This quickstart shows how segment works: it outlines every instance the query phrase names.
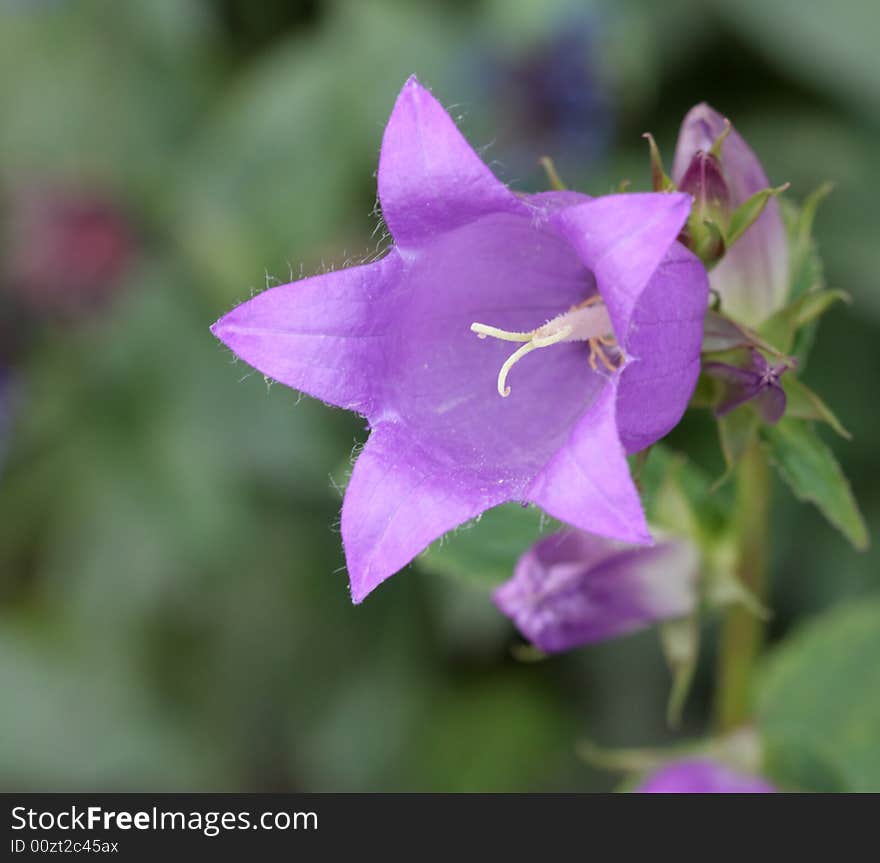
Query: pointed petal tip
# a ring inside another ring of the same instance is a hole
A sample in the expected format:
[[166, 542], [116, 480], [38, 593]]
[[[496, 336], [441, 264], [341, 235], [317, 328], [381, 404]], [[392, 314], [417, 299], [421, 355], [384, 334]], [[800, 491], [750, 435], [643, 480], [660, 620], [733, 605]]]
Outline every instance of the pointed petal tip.
[[399, 107], [404, 100], [409, 99], [418, 99], [425, 96], [433, 100], [434, 98], [429, 89], [423, 85], [415, 73], [413, 73], [407, 79], [401, 89], [396, 100], [396, 107]]
[[236, 307], [231, 310], [222, 316], [209, 327], [211, 334], [224, 345], [231, 350], [234, 350], [234, 329], [240, 307]]
[[353, 561], [348, 564], [349, 589], [352, 605], [359, 605], [382, 584], [394, 575], [408, 568], [408, 563], [399, 568], [380, 574], [377, 578], [376, 569], [371, 562], [367, 562], [365, 566], [357, 561]]
[[726, 116], [705, 101], [701, 101], [692, 107], [685, 116], [683, 123], [685, 125], [698, 119], [708, 120], [714, 123], [723, 124]]
[[221, 342], [226, 343], [224, 336], [224, 321], [226, 316], [223, 316], [215, 322], [209, 327], [211, 334]]
[[350, 590], [351, 603], [356, 606], [361, 604], [371, 591], [356, 587], [350, 576], [350, 582], [349, 586]]

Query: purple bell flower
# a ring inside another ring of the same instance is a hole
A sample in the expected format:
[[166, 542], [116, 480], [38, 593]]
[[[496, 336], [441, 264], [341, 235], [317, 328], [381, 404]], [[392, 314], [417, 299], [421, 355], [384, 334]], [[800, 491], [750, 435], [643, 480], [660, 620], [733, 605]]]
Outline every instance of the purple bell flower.
[[700, 261], [675, 241], [690, 211], [690, 196], [678, 194], [625, 194], [595, 199], [569, 192], [517, 195], [497, 179], [460, 134], [450, 116], [413, 77], [401, 91], [384, 134], [378, 174], [379, 201], [394, 244], [381, 260], [267, 290], [223, 316], [211, 330], [238, 356], [268, 376], [325, 401], [366, 416], [371, 432], [346, 488], [341, 525], [353, 600], [358, 602], [442, 534], [506, 501], [531, 502], [576, 527], [631, 543], [651, 542], [626, 456], [663, 436], [679, 421], [696, 383], [708, 281]]
[[565, 530], [540, 540], [518, 560], [513, 577], [492, 594], [496, 606], [513, 621], [524, 637], [547, 653], [564, 651], [584, 644], [612, 638], [642, 629], [656, 622], [686, 616], [696, 607], [699, 554], [692, 544], [682, 539], [661, 540], [651, 547], [632, 546], [579, 531]]
[[668, 763], [645, 778], [635, 791], [639, 793], [679, 793], [726, 794], [775, 793], [776, 789], [764, 779], [732, 768], [720, 762], [704, 758], [693, 758]]
[[[721, 296], [724, 311], [740, 322], [751, 326], [759, 323], [784, 305], [788, 291], [789, 267], [787, 239], [778, 201], [770, 199], [759, 217], [731, 247], [710, 274], [711, 287]], [[710, 184], [712, 195], [724, 209], [736, 209], [757, 192], [767, 189], [770, 184], [759, 159], [735, 129], [731, 129], [720, 146], [721, 177], [716, 176], [713, 163], [707, 164], [707, 155], [716, 141], [728, 128], [723, 117], [704, 102], [691, 109], [682, 122], [675, 154], [672, 178], [677, 185], [698, 179], [700, 168], [693, 163], [702, 162], [703, 179]]]

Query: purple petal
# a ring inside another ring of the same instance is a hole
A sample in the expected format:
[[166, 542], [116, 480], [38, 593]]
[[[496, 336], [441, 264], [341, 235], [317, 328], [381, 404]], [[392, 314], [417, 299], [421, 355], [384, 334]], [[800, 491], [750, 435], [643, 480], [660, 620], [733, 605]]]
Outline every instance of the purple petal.
[[772, 367], [758, 350], [751, 349], [750, 354], [749, 367], [742, 367], [720, 362], [706, 362], [702, 368], [707, 374], [725, 382], [726, 388], [720, 401], [715, 410], [716, 416], [723, 416], [743, 404], [752, 401], [764, 421], [774, 425], [783, 416], [786, 406], [786, 395], [778, 381], [779, 376], [789, 369], [788, 364]]
[[759, 777], [739, 771], [713, 760], [696, 758], [669, 763], [646, 778], [635, 790], [640, 793], [775, 793], [776, 789], [770, 783]]
[[660, 620], [684, 616], [693, 610], [696, 600], [696, 582], [699, 557], [694, 547], [683, 541], [664, 541], [651, 548], [636, 548], [570, 529], [542, 539], [519, 559], [513, 577], [495, 591], [493, 598], [499, 609], [513, 620], [522, 634], [545, 652], [556, 652], [635, 631]]
[[729, 214], [730, 210], [731, 196], [718, 160], [709, 151], [697, 150], [693, 155], [688, 166], [677, 183], [677, 189], [693, 196], [697, 207], [705, 211], [706, 215]]
[[629, 361], [621, 376], [618, 389], [617, 420], [621, 441], [629, 453], [643, 449], [665, 435], [678, 424], [694, 391], [700, 372], [701, 331], [708, 297], [708, 279], [702, 263], [680, 244], [675, 243], [650, 280], [633, 312], [626, 350]]
[[477, 483], [502, 484], [512, 498], [523, 497], [528, 483], [566, 441], [570, 431], [608, 382], [606, 377], [590, 370], [586, 343], [559, 344], [526, 357], [510, 373], [511, 396], [502, 399], [497, 392], [497, 372], [516, 346], [499, 340], [477, 338], [469, 327], [476, 320], [506, 329], [528, 331], [595, 293], [595, 282], [569, 244], [539, 219], [540, 211], [527, 217], [501, 214], [486, 217], [433, 240], [408, 262], [404, 276], [406, 290], [395, 310], [393, 337], [386, 342], [386, 396], [382, 418], [404, 423], [413, 438], [437, 454], [467, 468]]
[[[710, 274], [711, 285], [721, 296], [725, 312], [750, 326], [759, 323], [783, 305], [788, 291], [789, 266], [786, 236], [778, 202], [771, 199], [760, 217], [733, 246]], [[757, 157], [742, 137], [733, 129], [721, 146], [721, 160], [733, 207], [739, 206], [755, 193], [769, 187], [770, 183]], [[682, 178], [697, 150], [708, 150], [725, 128], [723, 117], [704, 103], [692, 108], [683, 121], [676, 149], [672, 179], [679, 182]]]
[[627, 344], [633, 312], [650, 280], [677, 237], [687, 218], [691, 205], [690, 195], [646, 193], [610, 195], [561, 211], [556, 220], [562, 232], [575, 248], [584, 264], [595, 275], [599, 291], [608, 309], [618, 342]]
[[476, 484], [469, 471], [453, 461], [438, 459], [433, 452], [427, 452], [401, 425], [382, 423], [375, 428], [355, 465], [344, 499], [341, 526], [353, 601], [358, 604], [380, 583], [402, 568], [439, 536], [506, 499], [503, 487]]
[[616, 428], [615, 407], [616, 386], [608, 385], [573, 428], [566, 443], [536, 477], [527, 491], [527, 497], [554, 517], [580, 529], [627, 542], [644, 545], [652, 542], [638, 493], [630, 475], [627, 460]]
[[715, 410], [716, 416], [723, 416], [743, 404], [755, 398], [761, 391], [763, 386], [760, 375], [750, 369], [737, 367], [727, 363], [717, 362], [706, 362], [702, 369], [710, 376], [725, 382], [726, 388], [720, 401]]
[[755, 397], [755, 406], [764, 422], [772, 425], [777, 423], [785, 413], [787, 402], [786, 394], [781, 386], [775, 382], [771, 382]]
[[525, 208], [521, 201], [495, 177], [457, 129], [454, 122], [435, 98], [412, 76], [400, 93], [384, 133], [378, 173], [378, 191], [384, 219], [397, 245], [404, 249], [445, 231], [459, 227], [487, 214], [498, 212], [523, 212]]
[[383, 381], [384, 360], [380, 342], [390, 327], [391, 307], [389, 302], [402, 268], [400, 256], [393, 249], [387, 256], [376, 263], [344, 269], [266, 290], [229, 312], [212, 326], [211, 331], [239, 357], [269, 377], [329, 403], [370, 416], [380, 399]]

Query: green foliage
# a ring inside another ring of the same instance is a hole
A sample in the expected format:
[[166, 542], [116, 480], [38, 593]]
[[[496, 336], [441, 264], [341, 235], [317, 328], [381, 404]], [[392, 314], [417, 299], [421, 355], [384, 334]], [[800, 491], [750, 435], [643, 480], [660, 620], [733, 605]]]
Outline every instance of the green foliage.
[[776, 0], [772, 3], [755, 0], [717, 0], [716, 4], [730, 23], [761, 49], [770, 62], [804, 82], [841, 99], [857, 110], [873, 112], [875, 117], [880, 115], [880, 95], [876, 86], [880, 73], [880, 59], [877, 54], [875, 36], [880, 26], [880, 12], [874, 0], [841, 0], [833, 5], [817, 0]]
[[793, 418], [820, 421], [828, 424], [842, 438], [849, 440], [851, 436], [836, 416], [819, 396], [793, 375], [785, 375], [782, 380], [782, 385], [787, 397], [786, 414]]
[[768, 743], [769, 767], [773, 770], [775, 761], [783, 775], [799, 779], [810, 790], [837, 790], [835, 776], [851, 791], [876, 791], [880, 784], [880, 603], [876, 600], [835, 609], [803, 628], [767, 657], [759, 683], [757, 695], [757, 722]]
[[832, 452], [807, 422], [791, 418], [784, 418], [777, 425], [762, 429], [762, 435], [767, 445], [771, 460], [784, 480], [799, 500], [813, 503], [819, 508], [832, 525], [838, 528], [857, 549], [863, 550], [869, 545], [869, 539], [865, 523], [849, 484]]

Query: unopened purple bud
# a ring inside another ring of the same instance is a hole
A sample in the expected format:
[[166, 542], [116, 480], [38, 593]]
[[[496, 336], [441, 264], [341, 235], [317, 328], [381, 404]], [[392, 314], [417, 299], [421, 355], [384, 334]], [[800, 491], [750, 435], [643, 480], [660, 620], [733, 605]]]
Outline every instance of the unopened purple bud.
[[775, 793], [776, 789], [763, 778], [737, 770], [718, 761], [704, 758], [692, 758], [668, 763], [650, 775], [634, 790], [638, 793], [669, 793], [724, 794]]
[[794, 361], [771, 365], [758, 350], [751, 349], [748, 366], [740, 366], [719, 362], [704, 363], [703, 369], [709, 375], [725, 382], [726, 391], [715, 410], [717, 416], [722, 416], [739, 406], [751, 401], [764, 421], [769, 424], [774, 424], [780, 420], [785, 412], [787, 399], [780, 382], [781, 375], [793, 365]]
[[686, 170], [678, 183], [678, 190], [691, 194], [695, 200], [694, 208], [701, 215], [719, 222], [725, 222], [731, 211], [731, 197], [730, 190], [724, 177], [719, 160], [709, 152], [699, 150], [694, 155]]
[[[711, 287], [721, 296], [723, 310], [739, 322], [752, 326], [761, 322], [784, 305], [788, 290], [789, 265], [786, 235], [778, 202], [770, 198], [760, 214], [742, 236], [726, 250], [723, 258], [710, 274]], [[699, 170], [705, 171], [705, 181], [719, 194], [719, 179], [726, 189], [725, 205], [734, 211], [758, 193], [770, 188], [770, 183], [759, 160], [746, 142], [717, 111], [704, 103], [693, 108], [685, 117], [679, 134], [672, 174], [678, 188], [684, 188], [681, 184], [700, 182]], [[715, 164], [705, 160], [702, 168], [693, 168], [699, 153], [711, 154]], [[687, 178], [695, 170], [699, 175], [692, 179]], [[720, 178], [715, 178], [716, 168], [720, 169]]]
[[727, 224], [731, 210], [731, 197], [718, 160], [712, 153], [700, 150], [695, 153], [686, 171], [678, 183], [678, 189], [693, 196], [695, 202], [681, 240], [707, 265], [716, 263], [725, 254], [726, 246], [722, 230]]
[[646, 627], [655, 622], [688, 615], [695, 606], [699, 559], [696, 549], [684, 540], [664, 540], [651, 547], [635, 547], [576, 530], [565, 530], [540, 540], [519, 559], [512, 578], [495, 591], [493, 598], [497, 607], [513, 621], [524, 637], [546, 652], [559, 652], [584, 644], [616, 637]]

